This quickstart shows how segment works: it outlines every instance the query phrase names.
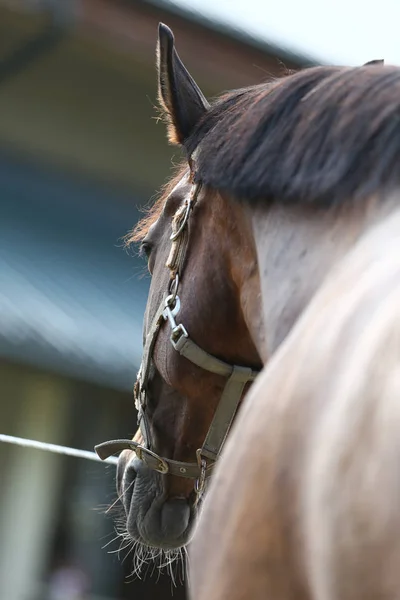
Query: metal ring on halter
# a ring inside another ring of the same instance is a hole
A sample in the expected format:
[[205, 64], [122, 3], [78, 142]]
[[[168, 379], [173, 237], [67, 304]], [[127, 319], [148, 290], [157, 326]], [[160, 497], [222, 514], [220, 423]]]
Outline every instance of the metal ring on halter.
[[180, 298], [177, 296], [174, 297], [171, 293], [165, 300], [165, 308], [170, 310], [170, 311], [174, 317], [177, 315], [180, 309], [181, 304], [180, 303]]
[[170, 281], [170, 283], [169, 290], [170, 294], [167, 299], [169, 304], [170, 305], [174, 303], [176, 298], [179, 284], [179, 275], [177, 272], [174, 279]]
[[172, 234], [171, 233], [170, 240], [172, 241], [176, 241], [176, 240], [180, 235], [185, 227], [187, 223], [191, 207], [192, 207], [192, 200], [190, 199], [187, 203], [187, 205], [184, 217], [182, 222], [178, 230]]
[[200, 469], [200, 473], [199, 477], [195, 480], [194, 489], [198, 499], [200, 499], [204, 491], [206, 479], [207, 464], [206, 459], [202, 458], [199, 465]]

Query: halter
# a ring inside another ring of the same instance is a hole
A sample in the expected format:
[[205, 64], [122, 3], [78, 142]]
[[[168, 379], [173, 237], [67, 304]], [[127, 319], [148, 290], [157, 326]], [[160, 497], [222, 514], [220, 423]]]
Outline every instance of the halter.
[[[94, 447], [98, 455], [103, 460], [115, 453], [125, 449], [133, 450], [139, 458], [150, 468], [160, 473], [195, 479], [195, 490], [198, 500], [204, 491], [206, 479], [211, 475], [211, 471], [220, 453], [237, 411], [246, 384], [255, 380], [259, 372], [243, 366], [231, 365], [206, 352], [192, 340], [183, 324], [176, 321], [181, 305], [178, 293], [180, 278], [184, 265], [189, 238], [188, 221], [201, 189], [201, 183], [194, 183], [192, 187], [189, 199], [185, 200], [176, 213], [172, 221], [171, 250], [166, 263], [171, 273], [167, 294], [165, 293], [153, 320], [145, 342], [142, 361], [134, 388], [135, 403], [138, 413], [138, 424], [144, 441], [144, 445], [132, 440], [121, 439], [104, 442]], [[223, 392], [202, 447], [196, 451], [197, 463], [182, 462], [163, 457], [150, 450], [150, 430], [148, 418], [146, 413], [148, 380], [152, 363], [153, 350], [161, 327], [166, 322], [171, 327], [170, 342], [176, 351], [197, 366], [207, 371], [227, 378]]]

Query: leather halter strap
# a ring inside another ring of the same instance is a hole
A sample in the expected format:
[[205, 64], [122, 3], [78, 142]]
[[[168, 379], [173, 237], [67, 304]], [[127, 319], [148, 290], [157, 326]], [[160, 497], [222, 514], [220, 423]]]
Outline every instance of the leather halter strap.
[[[218, 405], [204, 442], [197, 454], [214, 462], [217, 460], [238, 408], [246, 383], [254, 381], [259, 372], [249, 368], [229, 364], [206, 352], [191, 339], [188, 334], [179, 329], [179, 335], [177, 339], [173, 328], [170, 337], [171, 345], [183, 356], [202, 369], [224, 377], [228, 378]], [[199, 463], [189, 463], [160, 457], [138, 443], [131, 440], [120, 439], [102, 443], [95, 447], [96, 451], [100, 458], [104, 460], [113, 454], [125, 449], [133, 450], [149, 467], [161, 472], [191, 478], [197, 478], [200, 473]], [[165, 300], [163, 300], [154, 318], [147, 337], [143, 357], [142, 365], [139, 375], [142, 387], [146, 385], [150, 368], [150, 358], [163, 320], [169, 320], [165, 313], [171, 309], [165, 307]], [[146, 445], [148, 445], [149, 437], [145, 412], [146, 396], [137, 405], [139, 422]], [[211, 470], [212, 465], [209, 465], [207, 471]], [[175, 324], [176, 328], [180, 326]]]
[[[246, 384], [254, 381], [259, 372], [246, 367], [229, 364], [208, 353], [191, 339], [183, 324], [175, 322], [180, 309], [180, 300], [177, 294], [180, 275], [184, 265], [188, 241], [188, 231], [187, 224], [191, 210], [201, 188], [201, 184], [193, 184], [190, 199], [179, 208], [173, 220], [172, 246], [166, 265], [171, 271], [170, 295], [165, 294], [154, 317], [146, 338], [142, 360], [134, 390], [139, 424], [145, 446], [133, 440], [122, 439], [107, 441], [94, 447], [98, 455], [103, 460], [124, 449], [133, 450], [136, 454], [148, 467], [161, 473], [196, 479], [196, 491], [200, 494], [203, 490], [205, 479], [210, 476], [212, 468], [220, 453], [237, 411]], [[170, 341], [174, 349], [186, 359], [205, 371], [227, 378], [223, 392], [203, 444], [196, 452], [197, 462], [190, 462], [177, 461], [160, 456], [149, 449], [150, 441], [150, 429], [146, 413], [147, 387], [152, 361], [153, 350], [161, 327], [166, 320], [171, 328]]]

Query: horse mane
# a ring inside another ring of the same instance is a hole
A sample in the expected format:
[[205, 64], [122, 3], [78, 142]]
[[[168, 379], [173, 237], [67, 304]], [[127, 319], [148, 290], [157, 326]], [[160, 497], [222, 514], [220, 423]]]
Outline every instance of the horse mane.
[[230, 92], [219, 99], [204, 116], [185, 145], [189, 155], [194, 154], [196, 180], [221, 192], [227, 192], [244, 201], [272, 200], [289, 204], [334, 205], [353, 198], [364, 198], [378, 192], [388, 193], [400, 185], [400, 68], [391, 66], [335, 67], [324, 66], [306, 69], [278, 80]]
[[185, 161], [182, 163], [177, 165], [175, 173], [164, 185], [154, 203], [148, 209], [144, 209], [145, 215], [125, 237], [124, 242], [126, 246], [130, 246], [131, 244], [141, 242], [146, 236], [151, 226], [158, 220], [168, 197], [174, 188], [182, 178], [187, 168], [187, 162]]

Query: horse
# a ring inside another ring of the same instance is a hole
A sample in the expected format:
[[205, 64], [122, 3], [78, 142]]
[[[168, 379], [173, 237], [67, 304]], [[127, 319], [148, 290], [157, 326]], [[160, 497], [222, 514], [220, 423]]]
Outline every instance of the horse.
[[[143, 357], [134, 392], [139, 415], [139, 429], [133, 440], [115, 440], [96, 446], [100, 458], [121, 451], [117, 473], [117, 490], [124, 507], [124, 536], [147, 547], [173, 550], [187, 544], [209, 480], [246, 391], [284, 339], [334, 263], [345, 254], [363, 228], [364, 208], [358, 205], [347, 206], [341, 201], [326, 211], [322, 207], [331, 190], [324, 196], [316, 183], [310, 191], [309, 201], [295, 202], [296, 187], [284, 190], [287, 182], [278, 159], [293, 130], [300, 141], [308, 133], [303, 121], [314, 117], [305, 100], [312, 102], [313, 92], [342, 77], [362, 79], [367, 84], [383, 71], [378, 65], [347, 69], [340, 67], [319, 67], [227, 94], [210, 105], [176, 53], [173, 33], [160, 23], [158, 43], [159, 94], [170, 142], [180, 145], [187, 158], [150, 213], [134, 231], [131, 240], [140, 241], [152, 278], [144, 322]], [[295, 85], [301, 85], [304, 113], [300, 129], [291, 117], [291, 108], [301, 99]], [[284, 112], [274, 112], [282, 94], [291, 96]], [[301, 171], [291, 173], [288, 181], [300, 186], [303, 175]], [[269, 199], [267, 220], [261, 203], [254, 202], [260, 195]], [[271, 165], [271, 188], [267, 187], [264, 160]], [[269, 147], [261, 148], [266, 139], [264, 126], [270, 129]], [[287, 116], [289, 122], [280, 140], [278, 135]], [[320, 144], [325, 140], [321, 128]]]
[[400, 522], [399, 511], [400, 481], [397, 477], [400, 454], [399, 432], [400, 418], [400, 199], [398, 191], [386, 199], [388, 214], [366, 233], [334, 268], [249, 392], [214, 473], [189, 553], [191, 593], [192, 600], [252, 599], [309, 600], [398, 598], [400, 582]]

